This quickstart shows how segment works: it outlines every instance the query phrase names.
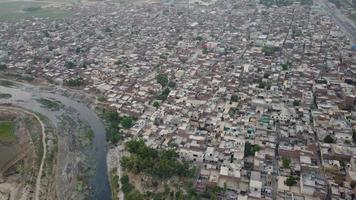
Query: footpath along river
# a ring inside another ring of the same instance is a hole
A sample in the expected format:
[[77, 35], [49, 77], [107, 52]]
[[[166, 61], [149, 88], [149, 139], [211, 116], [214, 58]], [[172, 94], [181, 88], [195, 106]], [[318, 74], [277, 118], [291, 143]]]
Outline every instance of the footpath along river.
[[13, 96], [8, 99], [0, 99], [0, 104], [9, 104], [27, 109], [28, 110], [39, 113], [47, 117], [56, 126], [60, 121], [59, 116], [61, 115], [61, 111], [51, 111], [43, 107], [37, 100], [42, 98], [53, 99], [59, 101], [68, 108], [76, 111], [73, 113], [77, 114], [80, 120], [88, 123], [93, 131], [95, 136], [93, 140], [91, 151], [89, 154], [94, 161], [96, 166], [93, 166], [95, 170], [90, 179], [90, 186], [92, 190], [91, 199], [98, 200], [111, 200], [111, 194], [107, 172], [106, 151], [106, 136], [105, 127], [95, 112], [90, 109], [83, 103], [78, 102], [68, 97], [62, 95], [61, 92], [56, 92], [53, 87], [51, 90], [40, 88], [42, 87], [23, 83], [17, 83], [16, 81], [15, 85], [7, 84], [0, 85], [0, 93], [10, 94]]

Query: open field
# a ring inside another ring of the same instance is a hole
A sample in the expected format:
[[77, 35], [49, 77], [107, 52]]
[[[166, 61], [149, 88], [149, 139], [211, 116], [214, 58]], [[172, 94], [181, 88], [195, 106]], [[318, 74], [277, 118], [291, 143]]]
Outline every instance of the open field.
[[13, 133], [13, 123], [8, 121], [0, 121], [0, 142], [11, 142], [15, 140], [15, 137]]
[[71, 11], [63, 7], [63, 2], [52, 0], [54, 1], [4, 1], [0, 0], [0, 20], [15, 20], [33, 17], [46, 18], [56, 19], [65, 17], [71, 15]]

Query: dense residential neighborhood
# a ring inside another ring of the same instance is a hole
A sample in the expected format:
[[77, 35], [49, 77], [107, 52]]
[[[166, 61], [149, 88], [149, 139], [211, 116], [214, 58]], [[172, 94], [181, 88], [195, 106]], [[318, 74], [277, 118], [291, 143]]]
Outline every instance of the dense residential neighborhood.
[[[356, 55], [355, 42], [322, 6], [311, 1], [286, 1], [280, 4], [268, 1], [234, 0], [217, 0], [205, 1], [191, 0], [188, 4], [184, 1], [120, 2], [93, 2], [76, 7], [77, 13], [70, 17], [54, 21], [45, 19], [35, 18], [14, 22], [0, 21], [0, 61], [8, 73], [19, 74], [43, 81], [100, 96], [100, 103], [127, 117], [126, 127], [120, 131], [121, 141], [109, 141], [110, 147], [108, 158], [109, 168], [115, 168], [119, 177], [125, 170], [120, 167], [121, 154], [130, 155], [123, 148], [124, 141], [141, 138], [148, 147], [161, 150], [175, 149], [180, 160], [187, 162], [197, 168], [193, 186], [196, 192], [201, 194], [214, 187], [221, 188], [215, 199], [284, 199], [309, 200], [340, 199], [351, 200], [356, 198], [356, 88]], [[144, 194], [146, 189], [140, 188], [140, 192]], [[118, 196], [124, 196], [119, 190]]]

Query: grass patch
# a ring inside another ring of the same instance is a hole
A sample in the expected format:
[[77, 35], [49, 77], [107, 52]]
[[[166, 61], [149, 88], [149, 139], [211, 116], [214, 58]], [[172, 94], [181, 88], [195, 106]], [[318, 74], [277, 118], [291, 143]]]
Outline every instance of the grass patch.
[[13, 142], [16, 138], [14, 134], [13, 133], [13, 126], [14, 126], [13, 122], [7, 121], [0, 121], [0, 142]]
[[92, 142], [95, 136], [94, 137], [94, 133], [92, 129], [90, 127], [88, 131], [87, 129], [86, 135], [87, 139], [91, 142]]
[[64, 106], [61, 102], [47, 99], [43, 98], [37, 100], [42, 106], [52, 111], [58, 111], [64, 107]]
[[[42, 131], [39, 122], [32, 116], [26, 115], [26, 116], [24, 119], [24, 120], [27, 130], [29, 130], [30, 136], [34, 144], [35, 149], [37, 157], [36, 158], [36, 165], [39, 166], [41, 162], [41, 160], [43, 153], [43, 147], [41, 137], [42, 137], [41, 132]], [[42, 121], [41, 116], [36, 113], [33, 113], [40, 117], [40, 118]]]
[[119, 178], [117, 174], [116, 175], [117, 168], [115, 168], [111, 171], [110, 175], [111, 179], [110, 180], [111, 189], [112, 193], [112, 198], [113, 200], [117, 200], [118, 199], [117, 196], [119, 191], [118, 191], [120, 186], [119, 183]]
[[13, 82], [8, 80], [0, 80], [0, 85], [6, 87], [14, 87], [17, 85]]
[[33, 17], [46, 18], [56, 19], [61, 18], [68, 16], [72, 14], [69, 10], [51, 7], [47, 7], [49, 4], [45, 2], [29, 2], [23, 1], [5, 2], [1, 2], [0, 0], [0, 19], [3, 20], [16, 20]]
[[12, 95], [10, 94], [4, 93], [0, 93], [0, 99], [8, 99], [12, 97]]

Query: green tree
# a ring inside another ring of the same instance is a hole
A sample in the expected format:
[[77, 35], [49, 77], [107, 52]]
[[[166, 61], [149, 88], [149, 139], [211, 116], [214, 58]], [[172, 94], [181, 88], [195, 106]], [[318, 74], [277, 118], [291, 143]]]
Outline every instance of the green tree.
[[327, 135], [324, 139], [324, 141], [323, 139], [324, 143], [330, 143], [328, 144], [333, 143], [335, 142], [332, 136], [331, 135]]
[[146, 146], [143, 140], [131, 140], [125, 144], [126, 149], [132, 154], [127, 157], [123, 157], [120, 161], [124, 169], [132, 172], [136, 174], [139, 173], [144, 173], [153, 177], [161, 179], [165, 179], [170, 178], [174, 176], [184, 177], [195, 176], [195, 168], [193, 167], [191, 168], [188, 163], [179, 161], [177, 152], [173, 149], [164, 150], [157, 150], [150, 147]]
[[353, 131], [352, 138], [354, 143], [356, 143], [356, 131], [354, 129]]
[[261, 147], [260, 146], [256, 144], [256, 145], [251, 144], [250, 142], [246, 142], [245, 145], [245, 150], [244, 152], [245, 156], [254, 156], [255, 154], [255, 152], [260, 151]]
[[292, 159], [287, 158], [283, 158], [282, 162], [283, 168], [290, 168], [291, 160]]
[[120, 117], [117, 111], [113, 109], [108, 110], [104, 111], [104, 119], [108, 121], [110, 123], [112, 123], [118, 125], [120, 122]]
[[157, 98], [158, 100], [165, 101], [167, 98], [170, 92], [170, 89], [169, 88], [165, 88], [162, 92]]
[[173, 81], [169, 81], [168, 86], [168, 87], [173, 88], [177, 87], [176, 86], [176, 83]]
[[121, 177], [120, 181], [122, 186], [121, 188], [124, 193], [126, 194], [130, 192], [135, 188], [130, 184], [128, 175], [125, 174], [125, 175]]
[[298, 100], [294, 100], [293, 102], [293, 106], [297, 107], [298, 106], [300, 105], [300, 101]]
[[7, 65], [2, 63], [0, 65], [0, 70], [6, 70], [7, 69]]
[[73, 69], [75, 67], [75, 63], [72, 61], [66, 61], [64, 66], [69, 69]]
[[84, 84], [84, 79], [82, 77], [79, 77], [70, 79], [64, 81], [64, 84], [71, 87], [78, 87]]
[[232, 95], [230, 99], [231, 102], [237, 102], [239, 98], [237, 95]]
[[116, 144], [122, 137], [122, 133], [121, 133], [119, 128], [113, 124], [110, 124], [106, 129], [107, 140], [111, 142], [112, 144]]
[[168, 76], [165, 74], [158, 74], [156, 77], [157, 82], [163, 87], [165, 87], [168, 83]]
[[296, 185], [297, 181], [297, 178], [293, 176], [288, 176], [288, 177], [285, 182], [286, 185], [288, 186], [292, 186]]
[[127, 129], [131, 128], [134, 124], [134, 121], [132, 117], [128, 117], [126, 116], [122, 118], [121, 123], [123, 127], [123, 128]]
[[159, 108], [160, 104], [158, 101], [155, 101], [153, 104], [154, 107]]
[[126, 200], [144, 200], [144, 198], [143, 193], [142, 195], [139, 191], [135, 190], [132, 190], [132, 191], [128, 193], [125, 197]]
[[203, 37], [201, 36], [197, 36], [195, 39], [199, 41], [202, 41], [203, 39]]
[[289, 69], [289, 65], [287, 63], [283, 63], [282, 65], [282, 69], [285, 71]]
[[274, 54], [278, 49], [276, 47], [264, 46], [263, 45], [262, 52], [263, 52], [265, 56], [270, 56], [274, 55]]
[[122, 60], [118, 60], [113, 63], [118, 66], [122, 64], [123, 64]]

